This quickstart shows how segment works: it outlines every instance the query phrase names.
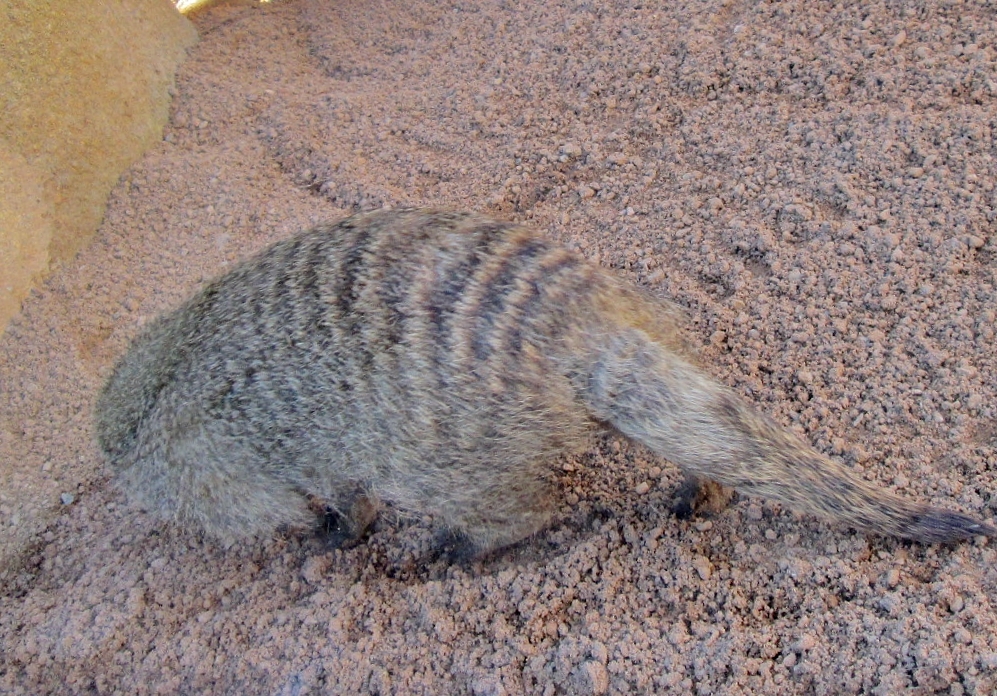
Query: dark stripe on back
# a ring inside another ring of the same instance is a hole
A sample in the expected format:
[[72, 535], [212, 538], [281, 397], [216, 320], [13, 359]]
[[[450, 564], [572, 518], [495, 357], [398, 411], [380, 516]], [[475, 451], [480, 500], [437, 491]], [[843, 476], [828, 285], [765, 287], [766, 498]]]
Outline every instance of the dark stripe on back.
[[482, 361], [488, 360], [493, 351], [491, 340], [493, 331], [498, 317], [506, 311], [507, 300], [517, 285], [517, 279], [523, 276], [529, 276], [528, 270], [534, 260], [549, 251], [549, 244], [538, 238], [529, 237], [516, 240], [517, 247], [504, 258], [497, 274], [488, 281], [488, 286], [479, 302], [476, 314], [473, 318], [474, 330], [470, 339], [472, 349], [476, 358]]
[[329, 348], [332, 328], [329, 322], [329, 309], [325, 300], [323, 289], [330, 286], [324, 282], [322, 276], [329, 261], [328, 238], [337, 228], [324, 229], [322, 235], [315, 234], [309, 238], [309, 245], [303, 252], [298, 262], [302, 279], [300, 292], [308, 311], [302, 315], [306, 325], [298, 328], [312, 335], [312, 340], [318, 343], [321, 348]]
[[372, 240], [372, 234], [366, 226], [357, 229], [350, 226], [340, 225], [341, 230], [353, 230], [353, 237], [345, 251], [338, 272], [338, 289], [336, 303], [340, 318], [351, 331], [357, 323], [356, 317], [352, 316], [353, 308], [360, 294], [356, 286], [358, 279], [363, 278], [363, 267], [365, 253]]
[[570, 279], [584, 263], [573, 255], [559, 255], [550, 263], [542, 263], [530, 279], [530, 292], [522, 297], [510, 311], [514, 311], [518, 318], [507, 338], [506, 348], [510, 355], [517, 356], [521, 355], [524, 339], [524, 330], [535, 329], [536, 319], [543, 312], [544, 300], [549, 297], [550, 289], [556, 287], [565, 277]]
[[393, 269], [383, 281], [378, 295], [385, 309], [385, 340], [388, 348], [402, 343], [404, 336], [403, 326], [407, 315], [402, 309], [406, 296], [406, 288], [410, 287], [412, 278], [409, 274], [402, 275], [401, 269], [408, 266], [400, 266]]
[[380, 276], [376, 296], [383, 323], [381, 328], [383, 335], [381, 342], [385, 349], [389, 350], [405, 342], [405, 325], [409, 315], [405, 308], [411, 299], [421, 264], [426, 257], [426, 248], [437, 246], [434, 235], [422, 225], [414, 228], [406, 228], [406, 234], [384, 235], [383, 243], [389, 247], [379, 252], [380, 257], [387, 262]]
[[511, 225], [500, 223], [490, 223], [477, 227], [467, 235], [475, 237], [473, 245], [468, 245], [468, 252], [455, 259], [455, 263], [439, 268], [438, 272], [442, 277], [430, 296], [428, 309], [431, 324], [435, 364], [442, 367], [452, 362], [453, 335], [453, 320], [456, 315], [456, 306], [461, 300], [469, 283], [482, 263], [493, 253], [493, 247], [502, 241], [511, 229]]
[[274, 329], [283, 333], [292, 344], [297, 342], [297, 333], [294, 323], [298, 313], [296, 309], [300, 304], [295, 284], [297, 274], [294, 262], [298, 255], [303, 243], [301, 239], [297, 237], [282, 250], [281, 258], [277, 260], [272, 269], [274, 275], [272, 287], [271, 312], [270, 321], [275, 323]]

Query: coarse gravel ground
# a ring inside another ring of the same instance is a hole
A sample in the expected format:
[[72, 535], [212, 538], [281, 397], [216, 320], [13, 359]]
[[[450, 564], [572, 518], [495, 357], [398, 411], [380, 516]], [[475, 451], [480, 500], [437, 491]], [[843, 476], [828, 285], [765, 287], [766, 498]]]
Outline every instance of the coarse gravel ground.
[[319, 536], [293, 535], [225, 550], [160, 525], [128, 504], [109, 483], [92, 440], [90, 412], [97, 388], [140, 325], [240, 258], [317, 221], [386, 205], [445, 205], [523, 221], [684, 307], [709, 370], [776, 419], [886, 488], [993, 520], [997, 511], [997, 235], [995, 224], [997, 165], [997, 10], [992, 2], [602, 2], [297, 0], [262, 6], [220, 5], [195, 17], [203, 38], [182, 69], [166, 138], [121, 178], [95, 243], [32, 295], [0, 344], [0, 692], [15, 694], [859, 694], [993, 694], [997, 688], [997, 547], [991, 539], [954, 546], [923, 546], [859, 534], [749, 498], [711, 519], [678, 521], [668, 512], [680, 477], [674, 467], [619, 439], [604, 435], [557, 471], [565, 492], [553, 526], [532, 542], [472, 565], [419, 564], [436, 537], [432, 519], [383, 519], [366, 545], [332, 551]]

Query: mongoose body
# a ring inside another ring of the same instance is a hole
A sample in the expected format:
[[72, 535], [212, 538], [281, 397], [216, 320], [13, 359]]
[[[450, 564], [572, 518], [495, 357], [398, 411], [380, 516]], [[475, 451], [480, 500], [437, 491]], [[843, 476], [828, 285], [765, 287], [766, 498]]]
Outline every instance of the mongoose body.
[[755, 410], [698, 368], [682, 332], [680, 311], [521, 226], [464, 213], [405, 210], [373, 212], [315, 228], [269, 248], [213, 282], [176, 310], [152, 323], [119, 363], [97, 401], [98, 442], [123, 483], [143, 505], [170, 519], [227, 541], [315, 523], [308, 499], [324, 500], [358, 534], [370, 521], [377, 500], [414, 512], [432, 512], [481, 552], [511, 544], [541, 529], [548, 522], [550, 487], [545, 471], [556, 454], [581, 447], [591, 427], [607, 426], [646, 446], [692, 475], [868, 531], [931, 542], [995, 533], [993, 528], [967, 516], [908, 501], [864, 482]]

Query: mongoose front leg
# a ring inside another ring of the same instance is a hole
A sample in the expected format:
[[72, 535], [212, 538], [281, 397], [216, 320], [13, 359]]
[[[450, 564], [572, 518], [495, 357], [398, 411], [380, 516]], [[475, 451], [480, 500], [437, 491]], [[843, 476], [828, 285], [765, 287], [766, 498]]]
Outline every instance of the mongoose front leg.
[[365, 495], [357, 494], [349, 502], [336, 505], [326, 505], [322, 521], [322, 528], [326, 541], [334, 548], [350, 548], [365, 540], [369, 534], [378, 515], [379, 507], [376, 502]]

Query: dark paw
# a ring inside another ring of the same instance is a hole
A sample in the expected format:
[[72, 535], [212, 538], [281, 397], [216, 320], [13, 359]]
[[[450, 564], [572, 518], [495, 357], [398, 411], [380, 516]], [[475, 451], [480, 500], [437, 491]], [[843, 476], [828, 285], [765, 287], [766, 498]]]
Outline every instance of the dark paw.
[[671, 509], [676, 518], [682, 520], [687, 520], [693, 517], [696, 513], [694, 502], [689, 496], [685, 496], [680, 493]]
[[736, 498], [736, 492], [732, 489], [710, 480], [687, 476], [685, 480], [676, 493], [676, 500], [672, 508], [674, 515], [680, 519], [687, 519], [699, 515], [709, 516], [720, 512], [730, 505]]
[[468, 566], [473, 562], [480, 559], [480, 552], [465, 534], [452, 530], [440, 530], [436, 535], [430, 549], [421, 560], [423, 565], [430, 565], [441, 562], [445, 565], [453, 565]]
[[616, 513], [612, 508], [602, 505], [598, 505], [591, 510], [588, 516], [588, 521], [590, 525], [596, 522], [604, 523], [616, 517]]
[[319, 532], [323, 540], [331, 549], [347, 549], [352, 548], [365, 541], [369, 537], [372, 527], [371, 523], [359, 530], [351, 523], [349, 519], [330, 507], [326, 506], [322, 515]]

